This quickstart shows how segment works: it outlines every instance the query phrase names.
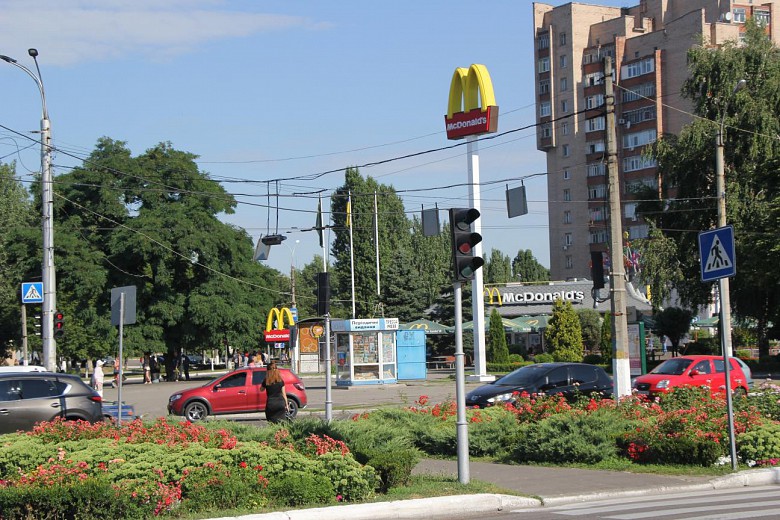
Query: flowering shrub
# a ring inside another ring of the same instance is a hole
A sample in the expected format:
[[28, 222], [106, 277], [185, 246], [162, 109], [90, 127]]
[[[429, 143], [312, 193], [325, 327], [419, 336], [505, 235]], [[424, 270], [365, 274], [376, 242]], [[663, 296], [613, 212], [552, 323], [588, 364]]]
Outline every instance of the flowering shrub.
[[764, 423], [739, 436], [737, 444], [739, 454], [744, 461], [754, 461], [763, 465], [769, 465], [773, 466], [777, 464], [775, 461], [780, 457], [780, 424], [776, 423]]

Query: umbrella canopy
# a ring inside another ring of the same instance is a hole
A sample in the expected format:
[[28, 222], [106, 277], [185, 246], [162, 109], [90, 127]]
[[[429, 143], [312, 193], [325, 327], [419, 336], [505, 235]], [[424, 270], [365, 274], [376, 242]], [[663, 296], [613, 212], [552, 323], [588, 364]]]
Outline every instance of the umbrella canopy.
[[447, 334], [452, 332], [453, 328], [441, 324], [427, 319], [419, 319], [408, 323], [400, 324], [399, 327], [402, 330], [421, 330], [429, 334]]
[[[531, 332], [531, 328], [529, 326], [521, 324], [507, 318], [501, 318], [506, 332]], [[473, 321], [463, 322], [463, 330], [472, 330], [474, 325]], [[485, 323], [486, 330], [489, 327], [489, 319], [487, 319]]]
[[547, 327], [548, 321], [552, 316], [540, 315], [538, 316], [525, 316], [513, 318], [512, 321], [519, 326], [525, 327], [529, 329], [528, 331], [541, 329]]
[[719, 316], [714, 316], [712, 317], [698, 320], [692, 325], [700, 327], [717, 327], [719, 323]]

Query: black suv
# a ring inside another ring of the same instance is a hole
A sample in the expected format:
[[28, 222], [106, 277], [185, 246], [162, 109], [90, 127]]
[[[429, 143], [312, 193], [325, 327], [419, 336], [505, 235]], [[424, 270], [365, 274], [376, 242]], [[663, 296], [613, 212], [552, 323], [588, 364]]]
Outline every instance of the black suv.
[[2, 371], [0, 375], [0, 434], [32, 429], [35, 423], [52, 420], [58, 416], [68, 420], [83, 420], [91, 422], [101, 422], [103, 418], [100, 395], [77, 376], [50, 372], [16, 372]]
[[514, 401], [513, 393], [545, 394], [550, 395], [560, 394], [567, 398], [571, 398], [578, 394], [597, 394], [607, 397], [611, 396], [613, 392], [613, 384], [611, 379], [602, 367], [580, 363], [561, 363], [540, 363], [522, 367], [502, 377], [490, 384], [479, 387], [466, 395], [466, 405], [484, 407], [495, 404]]

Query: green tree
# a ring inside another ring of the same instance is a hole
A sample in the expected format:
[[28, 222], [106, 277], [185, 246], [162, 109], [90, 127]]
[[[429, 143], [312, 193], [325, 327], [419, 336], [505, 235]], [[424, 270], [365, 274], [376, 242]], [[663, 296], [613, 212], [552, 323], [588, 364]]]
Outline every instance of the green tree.
[[690, 329], [693, 314], [689, 311], [678, 307], [669, 307], [653, 315], [654, 327], [654, 333], [658, 335], [664, 335], [668, 337], [672, 344], [672, 355], [676, 356], [678, 352], [681, 339], [687, 334]]
[[605, 313], [601, 328], [601, 336], [599, 344], [600, 352], [602, 357], [607, 363], [611, 363], [613, 355], [611, 313]]
[[[700, 283], [697, 232], [717, 226], [716, 182], [714, 158], [715, 138], [721, 123], [726, 133], [725, 162], [727, 221], [735, 227], [736, 251], [740, 266], [731, 286], [731, 300], [736, 317], [743, 319], [751, 318], [756, 320], [760, 354], [768, 354], [768, 326], [780, 316], [780, 297], [775, 289], [780, 281], [780, 273], [772, 263], [780, 247], [775, 238], [780, 211], [777, 201], [780, 196], [780, 181], [776, 174], [780, 159], [780, 120], [777, 115], [780, 102], [780, 52], [770, 41], [763, 28], [748, 20], [743, 44], [733, 43], [714, 49], [706, 43], [693, 47], [688, 54], [690, 74], [682, 89], [683, 96], [690, 100], [698, 117], [677, 136], [664, 135], [653, 148], [663, 182], [659, 188], [657, 206], [643, 211], [642, 215], [675, 242], [676, 252], [668, 261], [672, 272], [676, 263], [683, 277], [675, 284], [683, 305], [694, 310], [710, 301], [712, 285]], [[745, 89], [735, 93], [735, 86], [740, 79], [748, 81]], [[651, 280], [657, 276], [649, 274]]]
[[556, 299], [553, 304], [552, 316], [545, 331], [545, 342], [548, 349], [556, 361], [580, 362], [583, 358], [583, 349], [582, 332], [579, 320], [571, 302]]
[[651, 225], [648, 238], [637, 240], [637, 246], [640, 253], [641, 263], [641, 269], [639, 273], [639, 281], [650, 286], [651, 304], [654, 310], [658, 310], [669, 298], [673, 290], [683, 279], [683, 273], [677, 260], [677, 245], [673, 239], [664, 235], [659, 229]]
[[489, 330], [486, 348], [486, 355], [488, 362], [499, 363], [509, 363], [509, 354], [503, 322], [501, 317], [497, 310], [493, 309], [490, 315], [489, 326]]
[[599, 350], [601, 335], [601, 319], [599, 313], [593, 309], [579, 309], [577, 313], [580, 323], [582, 334], [583, 345], [590, 353]]
[[497, 249], [493, 248], [487, 261], [483, 267], [485, 284], [504, 284], [513, 281], [512, 276], [511, 262], [509, 257]]
[[519, 250], [512, 262], [512, 273], [514, 281], [530, 282], [547, 281], [550, 279], [550, 273], [548, 269], [541, 265], [534, 256], [531, 250]]

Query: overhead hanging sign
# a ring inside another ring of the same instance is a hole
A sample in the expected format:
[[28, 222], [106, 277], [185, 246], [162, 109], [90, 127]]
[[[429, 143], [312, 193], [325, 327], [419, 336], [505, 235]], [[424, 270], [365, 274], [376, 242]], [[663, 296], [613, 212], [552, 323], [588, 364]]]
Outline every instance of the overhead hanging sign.
[[491, 79], [486, 67], [480, 64], [473, 64], [468, 68], [456, 68], [451, 81], [449, 96], [448, 110], [445, 120], [447, 138], [451, 140], [460, 139], [467, 136], [488, 133], [493, 133], [497, 131], [498, 117], [499, 110], [496, 102]]

